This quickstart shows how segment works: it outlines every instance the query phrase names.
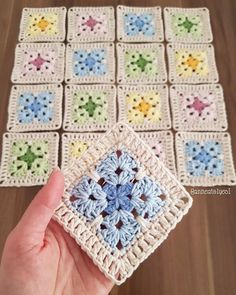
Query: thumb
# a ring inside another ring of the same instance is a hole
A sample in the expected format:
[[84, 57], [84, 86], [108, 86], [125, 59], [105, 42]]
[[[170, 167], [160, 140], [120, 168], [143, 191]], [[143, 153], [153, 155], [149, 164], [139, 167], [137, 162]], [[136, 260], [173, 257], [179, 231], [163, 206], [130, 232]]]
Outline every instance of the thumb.
[[55, 168], [49, 178], [47, 183], [37, 194], [27, 209], [19, 222], [14, 230], [15, 238], [18, 237], [17, 241], [22, 241], [27, 248], [27, 246], [31, 247], [39, 245], [43, 242], [46, 228], [53, 215], [54, 211], [59, 204], [64, 190], [64, 177], [59, 168]]

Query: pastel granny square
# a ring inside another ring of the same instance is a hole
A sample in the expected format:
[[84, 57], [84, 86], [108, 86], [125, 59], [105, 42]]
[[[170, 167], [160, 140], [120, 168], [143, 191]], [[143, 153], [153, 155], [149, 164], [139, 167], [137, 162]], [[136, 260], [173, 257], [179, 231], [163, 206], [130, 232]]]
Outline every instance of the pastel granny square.
[[169, 64], [169, 81], [172, 83], [187, 83], [191, 84], [204, 83], [215, 83], [219, 81], [218, 73], [215, 60], [214, 47], [210, 44], [176, 44], [172, 43], [167, 45], [167, 49]]
[[176, 135], [176, 142], [177, 164], [179, 181], [185, 185], [198, 186], [232, 185], [236, 185], [236, 178], [232, 155], [231, 145], [231, 141], [229, 133], [223, 132], [214, 133], [202, 132], [178, 132]]
[[25, 8], [22, 10], [22, 14], [20, 26], [19, 41], [22, 42], [35, 42], [39, 41], [52, 42], [61, 42], [65, 40], [65, 29], [66, 7], [48, 7], [46, 8]]
[[169, 131], [160, 131], [156, 132], [154, 131], [152, 132], [142, 132], [138, 133], [139, 137], [149, 145], [155, 154], [165, 165], [173, 174], [176, 174], [175, 162], [174, 151], [173, 134]]
[[113, 43], [97, 43], [89, 44], [89, 43], [85, 44], [68, 44], [66, 52], [66, 83], [114, 83], [115, 79], [115, 66], [114, 47]]
[[207, 43], [212, 42], [213, 38], [211, 27], [210, 20], [209, 10], [205, 7], [201, 8], [178, 8], [166, 7], [164, 9], [165, 31], [166, 40], [170, 42], [191, 43]]
[[161, 9], [159, 6], [155, 7], [131, 7], [120, 5], [117, 8], [117, 39], [122, 42], [162, 42], [164, 38], [162, 18], [161, 13]]
[[110, 6], [105, 7], [73, 7], [68, 10], [68, 30], [67, 41], [70, 42], [106, 42], [106, 41], [110, 42], [114, 41], [115, 37], [115, 17], [114, 8]]
[[151, 150], [127, 125], [117, 124], [94, 145], [91, 145], [78, 161], [73, 163], [64, 171], [65, 179], [65, 190], [61, 203], [55, 211], [54, 217], [76, 241], [105, 275], [115, 283], [120, 284], [130, 277], [135, 269], [165, 240], [170, 232], [188, 211], [192, 203], [192, 199], [183, 187]]
[[3, 136], [3, 144], [1, 165], [0, 174], [0, 182], [1, 186], [32, 186], [45, 184], [51, 172], [58, 164], [58, 151], [59, 137], [58, 133], [51, 132], [49, 133], [5, 133]]
[[64, 77], [64, 59], [65, 45], [61, 43], [21, 43], [16, 46], [14, 67], [12, 72], [11, 79], [13, 83], [18, 83], [22, 84], [26, 83], [30, 84], [39, 83], [59, 83], [63, 81]]
[[171, 128], [171, 123], [169, 106], [168, 97], [168, 89], [167, 85], [140, 85], [136, 86], [120, 85], [118, 89], [119, 120], [127, 123], [131, 125], [134, 129], [139, 131], [144, 130], [150, 130], [167, 129]]
[[63, 88], [61, 84], [44, 84], [42, 85], [16, 85], [12, 86], [8, 110], [8, 117], [7, 130], [15, 132], [29, 131], [46, 130], [51, 130], [60, 129], [62, 122], [62, 100]]
[[117, 64], [117, 82], [121, 84], [132, 84], [141, 83], [146, 84], [161, 83], [165, 83], [167, 80], [167, 76], [165, 64], [164, 53], [164, 45], [156, 43], [138, 44], [131, 44], [117, 43], [117, 53], [118, 57]]
[[116, 121], [116, 89], [114, 85], [67, 85], [65, 89], [65, 112], [63, 125], [63, 129], [67, 131], [104, 131], [113, 126]]
[[63, 170], [68, 166], [70, 166], [71, 162], [74, 161], [78, 160], [86, 151], [90, 145], [94, 145], [98, 139], [102, 136], [102, 133], [94, 133], [88, 132], [90, 133], [63, 133], [62, 136], [62, 164], [61, 166]]
[[172, 109], [173, 121], [173, 126], [175, 130], [190, 131], [222, 131], [227, 129], [228, 124], [227, 122], [225, 106], [222, 87], [218, 84], [205, 84], [203, 85], [175, 85], [171, 86], [170, 91], [170, 96]]

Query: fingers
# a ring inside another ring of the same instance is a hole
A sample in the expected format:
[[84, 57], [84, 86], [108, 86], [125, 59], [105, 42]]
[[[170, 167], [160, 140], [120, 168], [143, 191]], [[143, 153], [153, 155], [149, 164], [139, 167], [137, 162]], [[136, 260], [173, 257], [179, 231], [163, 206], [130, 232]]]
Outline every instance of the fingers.
[[59, 204], [64, 190], [64, 177], [59, 168], [56, 168], [51, 174], [47, 183], [37, 194], [25, 212], [15, 229], [14, 234], [20, 236], [18, 237], [26, 243], [32, 244], [30, 246], [38, 245], [43, 243], [45, 231], [49, 222], [53, 215], [54, 211]]

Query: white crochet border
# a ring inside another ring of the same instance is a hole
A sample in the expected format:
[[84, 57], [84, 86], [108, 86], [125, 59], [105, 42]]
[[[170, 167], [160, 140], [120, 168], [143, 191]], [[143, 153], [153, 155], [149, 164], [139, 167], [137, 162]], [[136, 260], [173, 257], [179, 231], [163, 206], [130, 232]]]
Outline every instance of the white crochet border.
[[[58, 221], [63, 227], [76, 241], [105, 275], [116, 284], [121, 284], [128, 278], [139, 265], [143, 261], [165, 240], [170, 232], [188, 211], [192, 204], [192, 199], [188, 193], [179, 182], [156, 156], [148, 145], [144, 143], [132, 129], [123, 123], [117, 123], [112, 130], [110, 130], [94, 145], [90, 146], [78, 161], [74, 161], [64, 172], [65, 176], [65, 190], [63, 200], [56, 210], [53, 218]], [[93, 177], [96, 165], [100, 161], [114, 149], [119, 149], [125, 147], [132, 155], [136, 161], [140, 161], [143, 166], [143, 172], [161, 185], [166, 192], [166, 200], [167, 204], [163, 213], [150, 222], [143, 220], [145, 222], [140, 222], [141, 228], [141, 232], [137, 235], [132, 244], [128, 249], [115, 250], [111, 256], [111, 249], [107, 243], [96, 235], [96, 228], [101, 220], [101, 216], [92, 222], [87, 222], [85, 217], [72, 211], [68, 206], [71, 189], [79, 180], [85, 174]]]
[[[65, 28], [66, 14], [66, 7], [58, 7], [36, 8], [31, 8], [25, 7], [27, 8], [23, 8], [22, 13], [20, 25], [20, 30], [18, 40], [21, 42], [37, 42], [41, 41], [48, 42], [63, 42], [65, 39], [66, 32]], [[58, 30], [59, 34], [53, 36], [49, 35], [41, 34], [33, 36], [28, 36], [27, 32], [26, 31], [28, 27], [28, 23], [29, 15], [33, 14], [35, 13], [54, 13], [58, 15]]]
[[[172, 44], [167, 44], [167, 52], [169, 68], [169, 79], [170, 83], [185, 84], [211, 83], [216, 83], [219, 81], [219, 77], [216, 65], [215, 58], [214, 48], [213, 45], [209, 44], [184, 44], [170, 43]], [[203, 77], [197, 76], [192, 76], [185, 78], [181, 77], [176, 73], [175, 52], [177, 50], [181, 50], [179, 49], [189, 51], [193, 50], [197, 50], [206, 51], [207, 55], [208, 62], [209, 72], [208, 76]]]
[[[164, 45], [160, 43], [154, 43], [134, 44], [130, 44], [118, 43], [116, 44], [117, 52], [117, 83], [120, 84], [136, 84], [140, 83], [145, 84], [166, 83], [167, 81], [167, 74], [164, 55]], [[125, 73], [125, 51], [131, 49], [135, 50], [150, 49], [154, 49], [157, 53], [158, 71], [157, 75], [153, 78], [149, 77], [150, 76], [145, 77], [141, 77], [137, 79], [135, 78], [128, 78]]]
[[[118, 94], [119, 116], [119, 121], [125, 122], [129, 124], [134, 130], [139, 131], [152, 130], [171, 129], [171, 123], [170, 110], [168, 96], [168, 86], [165, 84], [161, 84], [159, 85], [139, 85], [135, 86], [129, 85], [118, 85]], [[126, 95], [132, 93], [136, 93], [134, 92], [144, 94], [150, 91], [154, 91], [159, 93], [160, 97], [161, 111], [162, 119], [160, 122], [154, 123], [132, 124], [128, 122], [127, 115], [127, 110]]]
[[[70, 156], [69, 145], [74, 142], [78, 140], [87, 144], [88, 147], [93, 144], [93, 145], [96, 144], [96, 141], [99, 140], [104, 133], [63, 133], [61, 137], [62, 147], [61, 162], [61, 166], [62, 170], [65, 170], [67, 166], [69, 166], [71, 162], [75, 160], [77, 158]], [[78, 157], [79, 159], [82, 155]]]
[[[65, 45], [62, 43], [18, 43], [16, 47], [15, 54], [15, 58], [14, 65], [11, 77], [11, 81], [14, 83], [27, 84], [31, 84], [54, 83], [61, 83], [64, 78], [64, 63]], [[23, 77], [21, 74], [22, 65], [23, 61], [23, 52], [26, 50], [36, 50], [42, 48], [48, 48], [55, 49], [57, 53], [57, 61], [55, 67], [55, 75], [49, 74], [45, 74], [40, 76], [32, 74], [28, 77]]]
[[[0, 186], [17, 186], [15, 187], [24, 186], [35, 186], [42, 185], [46, 183], [49, 176], [52, 171], [58, 164], [58, 153], [59, 137], [58, 133], [54, 132], [48, 132], [46, 133], [4, 133], [3, 135], [2, 152], [0, 174]], [[49, 154], [49, 172], [44, 176], [36, 176], [30, 175], [22, 177], [11, 176], [9, 172], [9, 163], [11, 159], [11, 149], [12, 143], [16, 140], [20, 140], [23, 139], [31, 142], [38, 139], [43, 140], [48, 140], [50, 148], [48, 152]]]
[[[164, 34], [162, 16], [161, 8], [160, 6], [148, 7], [133, 7], [121, 5], [117, 5], [117, 37], [118, 41], [123, 42], [160, 42], [164, 41]], [[124, 27], [124, 15], [127, 13], [133, 13], [137, 14], [146, 13], [150, 13], [153, 15], [155, 28], [155, 34], [152, 36], [146, 36], [142, 35], [134, 36], [128, 36], [125, 34]]]
[[[209, 43], [213, 41], [213, 37], [210, 20], [210, 14], [208, 8], [204, 7], [196, 8], [183, 8], [169, 7], [165, 7], [163, 11], [164, 15], [165, 31], [165, 37], [167, 41], [167, 42], [186, 43]], [[172, 29], [172, 21], [171, 17], [176, 13], [180, 13], [187, 14], [191, 16], [196, 16], [196, 15], [200, 16], [202, 21], [203, 27], [202, 27], [204, 35], [198, 38], [184, 37], [176, 36]]]
[[173, 136], [172, 132], [168, 130], [169, 131], [160, 131], [146, 132], [142, 132], [138, 133], [138, 136], [152, 148], [153, 144], [154, 145], [160, 140], [162, 145], [163, 151], [165, 154], [165, 160], [163, 161], [161, 160], [168, 169], [175, 175], [177, 175], [175, 164], [174, 149], [174, 143]]
[[[9, 100], [8, 111], [8, 115], [7, 130], [10, 132], [19, 132], [32, 131], [55, 130], [60, 129], [62, 122], [62, 106], [63, 88], [61, 84], [44, 84], [40, 85], [12, 85], [11, 92]], [[53, 117], [51, 122], [45, 123], [37, 121], [32, 123], [20, 123], [17, 118], [19, 106], [19, 96], [25, 92], [32, 92], [33, 94], [37, 94], [43, 91], [49, 91], [54, 94], [53, 105]]]
[[[65, 105], [64, 112], [63, 129], [66, 131], [105, 131], [113, 126], [116, 122], [116, 87], [113, 85], [106, 84], [108, 85], [96, 84], [98, 85], [65, 85]], [[98, 122], [84, 124], [80, 123], [74, 123], [72, 118], [73, 102], [73, 94], [75, 91], [79, 93], [83, 91], [94, 92], [98, 91], [102, 91], [107, 92], [108, 114], [108, 118], [107, 122], [103, 123], [96, 123]]]
[[[91, 83], [102, 83], [100, 84], [109, 83], [114, 83], [115, 81], [115, 61], [114, 44], [112, 43], [69, 43], [71, 44], [67, 44], [66, 53], [66, 67], [65, 82], [69, 84], [78, 83], [78, 84]], [[106, 49], [107, 53], [106, 59], [108, 72], [104, 75], [94, 76], [76, 77], [73, 72], [73, 52], [76, 50], [80, 50], [80, 49], [84, 50], [105, 49]]]
[[[68, 26], [67, 41], [72, 43], [77, 42], [111, 42], [115, 40], [115, 12], [113, 7], [111, 6], [105, 6], [103, 7], [73, 7], [69, 8], [68, 13]], [[89, 13], [89, 15], [99, 13], [105, 13], [108, 21], [108, 34], [104, 35], [98, 35], [100, 34], [94, 35], [92, 36], [88, 34], [87, 36], [77, 36], [76, 23], [76, 15], [78, 14], [82, 14], [85, 13]]]
[[[232, 154], [230, 133], [224, 132], [177, 132], [175, 140], [176, 140], [176, 152], [177, 164], [178, 178], [180, 182], [184, 185], [195, 186], [203, 186], [232, 185], [236, 185], [236, 178], [233, 160]], [[208, 140], [217, 140], [221, 144], [222, 148], [223, 157], [224, 163], [224, 175], [220, 176], [197, 176], [199, 177], [189, 175], [186, 169], [186, 162], [185, 157], [184, 144], [186, 140], [192, 140], [203, 141]]]
[[[219, 84], [203, 84], [201, 85], [172, 85], [170, 88], [170, 99], [172, 111], [173, 128], [178, 131], [223, 131], [227, 130], [228, 126], [227, 118], [224, 99], [223, 90], [222, 86]], [[195, 92], [202, 93], [207, 92], [211, 92], [215, 95], [215, 100], [217, 117], [217, 121], [212, 122], [206, 121], [200, 121], [191, 123], [190, 121], [184, 122], [182, 120], [183, 116], [180, 103], [179, 96], [178, 92], [183, 92], [181, 93], [187, 94]]]

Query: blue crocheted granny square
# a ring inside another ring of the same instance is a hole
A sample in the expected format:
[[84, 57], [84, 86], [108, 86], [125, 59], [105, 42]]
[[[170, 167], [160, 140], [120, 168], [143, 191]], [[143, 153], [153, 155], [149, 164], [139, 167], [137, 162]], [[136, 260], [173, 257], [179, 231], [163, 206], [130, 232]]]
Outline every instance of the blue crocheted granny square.
[[117, 8], [117, 32], [118, 36], [117, 37], [119, 41], [128, 42], [160, 42], [164, 39], [162, 18], [161, 15], [161, 7], [131, 7], [120, 5]]
[[9, 107], [9, 111], [8, 122], [7, 127], [8, 131], [14, 131], [21, 132], [25, 131], [48, 130], [55, 130], [61, 128], [62, 118], [62, 95], [63, 89], [62, 85], [50, 84], [46, 84], [42, 85], [16, 85], [12, 87], [10, 98]]
[[184, 184], [208, 186], [217, 185], [234, 185], [236, 182], [231, 149], [230, 136], [228, 133], [198, 133], [178, 132], [176, 138], [178, 168], [178, 172], [180, 180]]
[[94, 44], [86, 43], [81, 44], [67, 44], [66, 70], [66, 83], [113, 83], [114, 81], [115, 68], [114, 47], [113, 43], [98, 43]]
[[[62, 203], [55, 212], [55, 219], [64, 226], [105, 274], [109, 278], [118, 284], [124, 282], [144, 259], [148, 257], [166, 237], [170, 231], [187, 211], [191, 205], [191, 198], [181, 185], [145, 143], [126, 125], [118, 124], [98, 141], [87, 149], [80, 158], [79, 162], [75, 162], [65, 170], [66, 188]], [[136, 259], [131, 259], [139, 253]]]

